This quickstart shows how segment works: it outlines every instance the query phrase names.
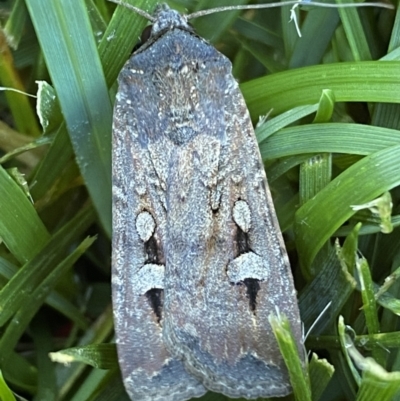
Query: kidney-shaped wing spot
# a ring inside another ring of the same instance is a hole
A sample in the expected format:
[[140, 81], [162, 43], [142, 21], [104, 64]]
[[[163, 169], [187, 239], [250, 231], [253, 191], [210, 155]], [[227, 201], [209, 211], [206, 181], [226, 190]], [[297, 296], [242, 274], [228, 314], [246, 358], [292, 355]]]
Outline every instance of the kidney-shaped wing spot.
[[249, 307], [255, 314], [257, 303], [257, 296], [261, 284], [258, 282], [267, 278], [268, 267], [262, 257], [253, 252], [250, 248], [248, 234], [251, 227], [251, 211], [246, 201], [242, 200], [235, 201], [232, 213], [232, 216], [237, 228], [235, 241], [237, 245], [237, 254], [239, 255], [228, 264], [227, 274], [232, 285], [242, 286], [246, 286], [247, 296], [249, 303]]

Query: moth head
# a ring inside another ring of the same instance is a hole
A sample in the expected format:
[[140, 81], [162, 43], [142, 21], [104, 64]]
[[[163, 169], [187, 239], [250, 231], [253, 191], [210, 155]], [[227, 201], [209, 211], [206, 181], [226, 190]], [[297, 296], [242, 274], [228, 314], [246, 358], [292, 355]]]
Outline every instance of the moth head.
[[174, 28], [178, 28], [192, 32], [193, 30], [189, 24], [188, 24], [186, 16], [180, 14], [175, 10], [171, 9], [165, 4], [161, 4], [156, 7], [154, 15], [155, 19], [153, 25], [152, 24], [151, 36], [154, 36], [165, 30], [170, 30]]

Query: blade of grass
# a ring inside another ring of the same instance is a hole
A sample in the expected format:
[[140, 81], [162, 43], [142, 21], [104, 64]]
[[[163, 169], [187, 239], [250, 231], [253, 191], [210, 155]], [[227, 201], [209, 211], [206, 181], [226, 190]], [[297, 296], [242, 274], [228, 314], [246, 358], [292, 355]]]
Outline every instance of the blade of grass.
[[301, 106], [287, 111], [275, 117], [270, 119], [264, 123], [256, 127], [256, 135], [259, 145], [269, 137], [276, 132], [289, 125], [317, 111], [319, 107], [319, 103], [313, 105]]
[[[299, 304], [300, 312], [305, 328], [306, 332], [313, 326], [312, 333], [322, 333], [326, 328], [334, 323], [342, 308], [356, 287], [356, 283], [354, 279], [343, 266], [341, 266], [337, 257], [335, 250], [331, 249], [325, 261], [325, 264], [320, 268], [316, 277], [304, 288], [299, 297]], [[325, 308], [330, 304], [330, 306], [326, 311]], [[319, 319], [315, 326], [314, 322]], [[336, 301], [331, 303], [332, 299]], [[325, 309], [325, 312], [321, 315]]]
[[38, 1], [27, 0], [26, 3], [40, 43], [63, 113], [77, 160], [98, 214], [106, 232], [111, 233], [111, 194], [109, 190], [111, 183], [111, 151], [110, 153], [112, 111], [106, 83], [98, 54], [86, 8], [84, 2], [72, 2], [68, 0], [53, 1], [49, 0]]
[[298, 68], [316, 64], [321, 61], [330, 43], [333, 34], [338, 24], [339, 20], [338, 11], [334, 9], [322, 8], [314, 8], [312, 11], [308, 12], [301, 26], [301, 30], [302, 36], [297, 38], [289, 63], [289, 69]]
[[[357, 258], [356, 265], [360, 282], [360, 287], [363, 304], [363, 310], [365, 317], [367, 330], [369, 334], [380, 333], [380, 326], [378, 316], [377, 306], [374, 291], [374, 287], [368, 263], [365, 258]], [[386, 355], [386, 351], [379, 346], [372, 349], [372, 355], [378, 364], [385, 366]]]
[[55, 135], [48, 151], [31, 178], [30, 192], [33, 198], [37, 200], [45, 196], [47, 192], [51, 190], [52, 186], [59, 178], [62, 174], [67, 164], [74, 156], [73, 151], [65, 123], [63, 123], [59, 128]]
[[37, 388], [38, 373], [37, 369], [34, 365], [27, 361], [28, 360], [16, 352], [12, 352], [10, 359], [13, 362], [7, 366], [3, 373], [5, 378], [9, 383], [13, 385], [13, 388], [17, 388], [24, 392], [28, 394], [34, 394]]
[[[361, 21], [358, 12], [355, 8], [339, 8], [338, 10], [343, 27], [352, 52], [353, 57], [355, 61], [364, 61], [371, 60], [372, 58], [371, 54]], [[340, 0], [336, 0], [339, 5], [345, 2]], [[347, 4], [350, 1], [346, 0]]]
[[110, 344], [103, 343], [101, 344], [91, 344], [84, 346], [70, 348], [50, 353], [50, 357], [52, 361], [67, 364], [74, 362], [79, 362], [87, 364], [99, 369], [110, 369], [118, 366], [118, 362], [116, 346], [114, 343]]
[[[58, 395], [58, 399], [61, 401], [71, 401], [71, 395], [81, 384], [85, 377], [86, 365], [82, 364], [75, 364], [71, 366], [58, 365], [57, 368], [58, 374], [57, 374], [59, 382], [62, 383]], [[82, 345], [90, 343], [101, 343], [109, 340], [113, 332], [112, 308], [110, 307], [103, 311], [103, 312], [98, 318], [84, 334], [84, 335], [79, 338], [78, 345]]]
[[[111, 86], [114, 82], [122, 67], [127, 60], [139, 38], [142, 31], [148, 21], [120, 4], [115, 10], [99, 45], [98, 51], [102, 63], [107, 84]], [[150, 13], [153, 11], [158, 1], [156, 0], [130, 0], [125, 2], [134, 5], [139, 8]]]
[[0, 208], [1, 212], [0, 227], [0, 238], [3, 240], [7, 247], [19, 262], [24, 263], [31, 259], [44, 245], [48, 241], [49, 237], [47, 230], [38, 215], [32, 204], [15, 181], [10, 176], [0, 165]]
[[313, 352], [309, 366], [309, 375], [310, 375], [312, 399], [314, 401], [320, 400], [321, 396], [332, 377], [334, 373], [334, 367], [325, 359], [318, 359], [318, 356]]
[[278, 114], [286, 110], [302, 105], [318, 103], [323, 89], [331, 89], [337, 102], [354, 101], [400, 103], [400, 76], [398, 72], [400, 68], [400, 61], [383, 62], [379, 61], [367, 61], [365, 62], [350, 62], [306, 67], [274, 74], [241, 84], [240, 87], [252, 116], [254, 120], [272, 109], [274, 114]]
[[300, 259], [304, 266], [309, 266], [320, 248], [341, 225], [354, 214], [351, 205], [365, 203], [400, 184], [400, 165], [398, 161], [400, 145], [387, 148], [363, 158], [338, 176], [311, 200], [305, 204], [296, 212], [295, 225], [296, 241]]
[[[82, 329], [86, 329], [88, 326], [87, 320], [84, 315], [71, 301], [67, 299], [57, 291], [52, 291], [46, 300], [46, 304], [47, 304], [68, 318], [76, 324]], [[10, 262], [0, 257], [0, 276], [5, 278], [6, 283], [8, 281], [18, 272], [18, 268]]]
[[60, 262], [71, 245], [93, 222], [94, 214], [92, 208], [86, 208], [79, 213], [59, 231], [53, 235], [40, 252], [22, 267], [12, 278], [0, 292], [0, 326], [5, 325], [9, 319], [13, 316], [24, 303], [28, 301], [32, 293], [50, 273], [56, 264]]
[[16, 313], [14, 319], [11, 320], [0, 340], [0, 366], [4, 369], [10, 364], [12, 352], [19, 339], [26, 329], [26, 328], [41, 306], [51, 290], [56, 284], [59, 278], [69, 269], [94, 241], [96, 239], [88, 237], [69, 255], [54, 268], [51, 271], [34, 290], [31, 295]]
[[26, 22], [27, 16], [27, 10], [25, 4], [23, 0], [16, 0], [12, 8], [12, 11], [3, 29], [4, 34], [6, 35], [7, 41], [13, 49], [17, 48], [22, 36]]
[[16, 400], [13, 394], [7, 385], [3, 377], [1, 370], [0, 371], [0, 399], [3, 401], [16, 401]]
[[290, 380], [296, 400], [307, 401], [311, 401], [311, 388], [308, 373], [308, 367], [304, 362], [304, 357], [299, 357], [299, 352], [305, 352], [305, 350], [299, 351], [294, 337], [290, 329], [290, 325], [289, 321], [285, 315], [281, 314], [277, 316], [272, 314], [268, 317], [270, 323], [286, 365], [288, 369]]
[[38, 381], [38, 387], [37, 392], [34, 398], [34, 401], [54, 401], [57, 397], [57, 384], [55, 372], [55, 366], [48, 357], [48, 353], [53, 346], [53, 343], [49, 325], [44, 316], [38, 316], [37, 315], [30, 326], [32, 334], [37, 351]]

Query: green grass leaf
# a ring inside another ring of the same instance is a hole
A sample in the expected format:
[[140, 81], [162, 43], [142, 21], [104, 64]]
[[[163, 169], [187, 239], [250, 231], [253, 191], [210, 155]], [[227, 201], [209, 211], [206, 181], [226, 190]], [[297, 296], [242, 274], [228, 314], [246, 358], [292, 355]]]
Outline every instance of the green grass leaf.
[[110, 131], [112, 120], [112, 111], [111, 104], [106, 83], [86, 8], [84, 2], [72, 2], [65, 0], [57, 2], [49, 0], [39, 1], [28, 0], [26, 3], [45, 56], [46, 61], [61, 107], [79, 166], [95, 205], [99, 216], [106, 231], [111, 234], [111, 195], [109, 190], [111, 183], [111, 157], [110, 146], [111, 138]]
[[305, 204], [297, 211], [295, 227], [300, 259], [305, 266], [310, 265], [318, 251], [339, 226], [355, 213], [350, 206], [365, 203], [400, 184], [400, 165], [398, 161], [400, 146], [396, 145], [374, 153], [361, 160], [345, 171], [322, 190], [311, 200]]
[[0, 207], [2, 212], [0, 222], [0, 236], [10, 251], [19, 262], [24, 263], [31, 259], [49, 239], [49, 235], [44, 225], [38, 215], [33, 205], [26, 195], [19, 186], [0, 165]]
[[242, 84], [241, 88], [251, 114], [255, 118], [266, 113], [272, 109], [274, 115], [290, 109], [302, 105], [317, 103], [324, 89], [332, 90], [337, 102], [355, 101], [374, 102], [400, 103], [400, 78], [398, 72], [400, 68], [400, 61], [385, 62], [379, 61], [365, 61], [361, 62], [349, 62], [307, 67], [283, 72], [260, 78]]

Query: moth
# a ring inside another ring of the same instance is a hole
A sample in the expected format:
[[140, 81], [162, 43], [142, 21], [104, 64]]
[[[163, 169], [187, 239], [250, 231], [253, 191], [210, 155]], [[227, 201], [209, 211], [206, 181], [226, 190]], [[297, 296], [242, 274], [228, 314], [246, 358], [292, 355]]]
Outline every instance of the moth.
[[300, 317], [289, 262], [277, 220], [249, 113], [237, 83], [232, 75], [230, 61], [194, 32], [183, 16], [163, 4], [156, 9], [150, 38], [129, 59], [118, 77], [119, 87], [114, 111], [112, 156], [113, 160], [113, 302], [117, 347], [125, 387], [132, 400], [151, 400], [178, 401], [200, 396], [210, 390], [232, 397], [256, 398], [287, 395], [291, 390], [287, 370], [268, 320], [269, 315], [278, 309], [288, 317], [301, 354], [304, 359]]

